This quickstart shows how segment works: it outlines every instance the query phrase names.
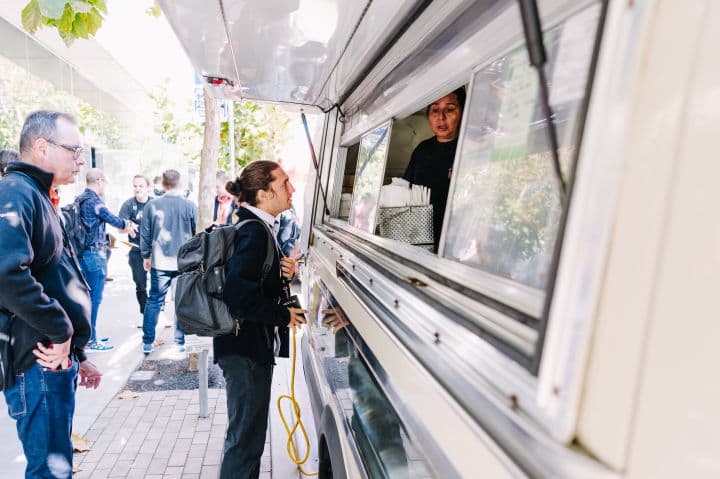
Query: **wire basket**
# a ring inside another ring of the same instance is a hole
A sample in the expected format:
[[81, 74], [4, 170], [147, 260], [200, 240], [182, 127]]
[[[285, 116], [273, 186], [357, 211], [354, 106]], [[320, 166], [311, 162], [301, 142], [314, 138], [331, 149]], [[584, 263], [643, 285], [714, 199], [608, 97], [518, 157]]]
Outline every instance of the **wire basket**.
[[380, 236], [415, 245], [432, 248], [434, 242], [433, 229], [433, 209], [432, 205], [426, 205], [422, 206], [390, 207], [380, 207], [379, 212], [378, 227]]

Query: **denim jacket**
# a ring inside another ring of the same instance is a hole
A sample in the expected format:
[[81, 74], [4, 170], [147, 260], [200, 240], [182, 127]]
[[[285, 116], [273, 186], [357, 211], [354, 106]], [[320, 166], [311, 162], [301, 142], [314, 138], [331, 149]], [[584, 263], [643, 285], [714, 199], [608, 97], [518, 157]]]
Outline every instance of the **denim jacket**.
[[125, 220], [115, 215], [106, 207], [98, 194], [94, 191], [88, 188], [77, 198], [80, 203], [80, 219], [87, 232], [85, 244], [85, 249], [94, 248], [100, 248], [108, 244], [106, 236], [106, 223], [116, 228], [121, 229], [125, 228]]

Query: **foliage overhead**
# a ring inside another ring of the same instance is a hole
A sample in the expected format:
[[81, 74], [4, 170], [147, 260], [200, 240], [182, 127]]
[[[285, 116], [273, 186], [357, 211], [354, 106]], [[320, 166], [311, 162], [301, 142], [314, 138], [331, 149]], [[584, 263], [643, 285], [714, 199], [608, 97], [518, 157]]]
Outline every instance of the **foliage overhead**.
[[[252, 160], [263, 159], [276, 160], [285, 142], [285, 132], [290, 122], [289, 116], [276, 106], [245, 101], [234, 102], [235, 136], [235, 162], [238, 167], [242, 167]], [[199, 161], [204, 129], [204, 121], [191, 113], [192, 103], [188, 98], [184, 105], [179, 105], [168, 97], [166, 90], [168, 79], [163, 83], [156, 86], [149, 95], [155, 106], [155, 130], [165, 142], [179, 146], [184, 156], [195, 161]], [[217, 166], [226, 170], [230, 167], [229, 130], [228, 122], [222, 122], [220, 130], [220, 149]]]
[[57, 29], [60, 36], [68, 47], [78, 38], [88, 39], [96, 33], [103, 23], [104, 17], [107, 13], [106, 0], [30, 0], [21, 13], [21, 19], [24, 29], [31, 34], [35, 34], [38, 29], [43, 26]]
[[110, 148], [121, 148], [126, 146], [127, 132], [120, 127], [117, 120], [101, 112], [82, 100], [29, 73], [8, 60], [0, 58], [0, 69], [3, 73], [0, 77], [0, 148], [17, 148], [22, 124], [25, 118], [30, 112], [41, 109], [48, 109], [67, 112], [76, 116], [82, 133], [88, 144]]

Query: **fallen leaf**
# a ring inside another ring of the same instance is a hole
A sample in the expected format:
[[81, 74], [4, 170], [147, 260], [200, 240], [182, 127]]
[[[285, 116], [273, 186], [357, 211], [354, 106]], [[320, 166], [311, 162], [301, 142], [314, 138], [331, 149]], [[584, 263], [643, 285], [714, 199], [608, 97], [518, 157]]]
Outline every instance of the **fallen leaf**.
[[86, 452], [90, 450], [89, 441], [85, 438], [75, 433], [72, 433], [71, 438], [73, 446], [73, 452]]
[[159, 338], [155, 340], [153, 344], [154, 347], [158, 347], [164, 344], [165, 344], [165, 340], [163, 338]]
[[140, 394], [134, 391], [130, 390], [125, 390], [119, 394], [117, 398], [120, 399], [131, 399], [136, 398], [140, 396]]

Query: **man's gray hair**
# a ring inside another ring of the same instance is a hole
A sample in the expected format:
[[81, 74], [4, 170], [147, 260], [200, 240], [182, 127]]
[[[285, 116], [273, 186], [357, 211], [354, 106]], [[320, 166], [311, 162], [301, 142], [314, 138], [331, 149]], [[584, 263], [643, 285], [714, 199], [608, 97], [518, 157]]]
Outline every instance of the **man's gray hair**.
[[73, 116], [69, 114], [60, 112], [45, 110], [41, 110], [30, 113], [25, 120], [21, 131], [19, 147], [21, 153], [29, 150], [38, 138], [53, 139], [57, 130], [57, 120], [61, 118], [73, 124], [78, 124]]

